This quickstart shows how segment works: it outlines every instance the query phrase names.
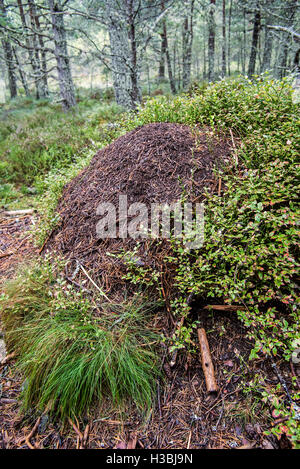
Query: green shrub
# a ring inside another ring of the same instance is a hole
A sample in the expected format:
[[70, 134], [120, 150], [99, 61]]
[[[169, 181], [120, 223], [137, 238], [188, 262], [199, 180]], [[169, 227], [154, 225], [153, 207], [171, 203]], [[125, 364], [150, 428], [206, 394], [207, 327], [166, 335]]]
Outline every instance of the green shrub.
[[[173, 311], [181, 315], [188, 316], [186, 300], [191, 293], [208, 303], [212, 301], [239, 304], [246, 309], [239, 312], [239, 317], [249, 329], [249, 336], [256, 341], [251, 357], [256, 357], [259, 351], [269, 354], [283, 354], [288, 360], [293, 350], [293, 341], [299, 334], [299, 320], [296, 307], [298, 300], [296, 278], [299, 267], [297, 260], [299, 231], [296, 226], [299, 215], [299, 167], [296, 163], [299, 152], [299, 120], [298, 108], [293, 102], [293, 94], [288, 80], [278, 81], [258, 78], [253, 82], [241, 77], [231, 80], [223, 80], [210, 86], [191, 97], [180, 96], [170, 100], [164, 97], [149, 100], [137, 115], [131, 115], [126, 124], [130, 128], [150, 122], [168, 121], [191, 125], [209, 126], [227, 133], [232, 130], [236, 139], [236, 150], [239, 166], [225, 169], [221, 175], [225, 192], [223, 197], [207, 195], [205, 207], [205, 241], [202, 249], [187, 253], [182, 244], [172, 243], [172, 251], [165, 261], [169, 270], [176, 269], [173, 292]], [[135, 283], [137, 278], [143, 284], [144, 272], [129, 264], [127, 277]], [[147, 276], [153, 279], [161, 279], [161, 273], [147, 269]], [[182, 337], [177, 337], [175, 346], [182, 347]], [[189, 344], [189, 338], [185, 330], [184, 339]], [[159, 291], [164, 286], [157, 284]]]
[[300, 129], [298, 105], [293, 102], [293, 92], [288, 79], [281, 81], [259, 78], [254, 82], [241, 77], [231, 80], [224, 80], [202, 89], [200, 94], [196, 94], [192, 96], [179, 96], [173, 99], [162, 96], [148, 100], [145, 105], [141, 107], [138, 113], [130, 116], [126, 119], [125, 123], [128, 129], [153, 122], [173, 122], [182, 124], [208, 126], [224, 131], [229, 135], [230, 128], [235, 136], [242, 138], [243, 145], [239, 150], [239, 154], [248, 167], [255, 167], [278, 158], [284, 160], [295, 161], [300, 150], [298, 137]]

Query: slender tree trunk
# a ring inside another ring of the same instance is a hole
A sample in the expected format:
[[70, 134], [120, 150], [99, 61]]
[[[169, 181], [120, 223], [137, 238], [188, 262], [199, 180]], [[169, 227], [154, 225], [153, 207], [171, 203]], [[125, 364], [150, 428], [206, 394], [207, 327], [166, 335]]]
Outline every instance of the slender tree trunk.
[[[280, 53], [278, 63], [279, 65], [277, 69], [277, 74], [279, 78], [283, 78], [287, 72], [288, 57], [290, 46], [290, 37], [286, 33], [282, 33], [282, 44], [280, 49]], [[285, 17], [285, 22], [284, 27], [290, 28], [293, 26], [294, 20], [298, 5], [298, 0], [289, 0], [284, 3], [284, 9], [283, 14]]]
[[[161, 34], [160, 33], [161, 39], [161, 47], [160, 56], [159, 69], [158, 78], [159, 82], [165, 80], [165, 62], [166, 58], [167, 40], [165, 33], [165, 29], [163, 27]], [[161, 3], [161, 10], [162, 12], [166, 9], [165, 8], [164, 0], [162, 0]], [[163, 22], [165, 22], [165, 18], [164, 17]]]
[[223, 0], [222, 11], [222, 37], [223, 41], [222, 46], [222, 77], [225, 77], [227, 68], [226, 67], [226, 0]]
[[130, 69], [131, 81], [131, 92], [132, 100], [135, 108], [141, 101], [141, 90], [139, 84], [139, 67], [137, 57], [137, 45], [136, 40], [135, 21], [133, 5], [133, 0], [127, 0], [128, 15], [129, 31], [129, 39], [131, 51], [131, 65]]
[[207, 41], [206, 26], [204, 22], [203, 27], [203, 39], [204, 37], [203, 46], [203, 80], [206, 80], [207, 76], [207, 60], [206, 43]]
[[163, 22], [164, 34], [165, 34], [166, 42], [166, 56], [168, 71], [169, 80], [170, 84], [170, 87], [173, 94], [176, 94], [177, 90], [176, 91], [176, 86], [174, 76], [173, 74], [171, 61], [169, 49], [167, 31], [166, 21], [164, 18]]
[[118, 0], [105, 0], [107, 23], [109, 34], [111, 54], [111, 65], [113, 80], [116, 102], [122, 107], [126, 109], [136, 109], [141, 99], [141, 95], [139, 83], [139, 68], [136, 45], [134, 18], [132, 8], [132, 0], [124, 0], [123, 4], [123, 8], [120, 12], [120, 4]]
[[22, 22], [23, 32], [25, 39], [26, 48], [28, 52], [29, 60], [32, 70], [32, 74], [36, 89], [36, 99], [39, 99], [40, 97], [39, 81], [38, 80], [40, 73], [38, 65], [36, 62], [35, 55], [33, 52], [34, 49], [32, 41], [28, 36], [28, 28], [25, 14], [22, 2], [22, 0], [17, 0], [17, 2], [19, 9], [21, 21]]
[[37, 94], [38, 98], [46, 98], [46, 91], [43, 85], [43, 75], [41, 67], [39, 49], [38, 44], [38, 40], [37, 33], [33, 32], [36, 28], [35, 18], [36, 14], [35, 7], [33, 0], [28, 0], [29, 11], [30, 21], [32, 31], [31, 32], [32, 38], [33, 52], [35, 60], [36, 68], [36, 74], [35, 78], [37, 90], [38, 90]]
[[266, 26], [265, 31], [264, 46], [264, 50], [262, 64], [261, 71], [262, 73], [270, 69], [271, 67], [271, 62], [273, 43], [273, 34], [271, 30]]
[[189, 14], [184, 18], [183, 27], [183, 87], [185, 90], [189, 87], [191, 79], [192, 52], [193, 42], [193, 26], [194, 6], [195, 0], [190, 0], [189, 9]]
[[216, 29], [215, 18], [216, 0], [210, 0], [210, 4], [208, 24], [208, 80], [210, 81], [214, 81], [215, 75], [215, 31]]
[[48, 0], [51, 16], [55, 47], [55, 56], [57, 64], [59, 86], [62, 104], [64, 110], [68, 110], [76, 105], [74, 86], [72, 78], [70, 64], [67, 47], [66, 34], [64, 25], [63, 8], [60, 0]]
[[24, 89], [25, 94], [28, 98], [30, 95], [30, 94], [27, 82], [26, 75], [19, 60], [16, 49], [15, 47], [12, 47], [15, 60], [15, 62], [17, 66], [20, 77], [20, 79]]
[[228, 74], [230, 77], [231, 73], [231, 33], [232, 15], [232, 0], [230, 0], [229, 14], [228, 23], [228, 50], [227, 54], [228, 66]]
[[242, 70], [244, 76], [246, 73], [246, 49], [247, 43], [246, 18], [246, 11], [244, 8], [243, 13], [243, 38], [241, 54], [242, 66]]
[[253, 30], [252, 41], [251, 52], [249, 61], [248, 74], [251, 77], [255, 72], [256, 62], [258, 47], [258, 43], [260, 31], [261, 21], [261, 15], [259, 2], [257, 2], [254, 20], [254, 25]]
[[[10, 38], [8, 36], [4, 36], [1, 40], [2, 45], [4, 53], [4, 58], [7, 70], [8, 82], [10, 93], [10, 97], [13, 98], [17, 96], [17, 90], [16, 71], [15, 64], [13, 56], [13, 49], [10, 42]], [[2, 13], [3, 18], [6, 18], [6, 8], [4, 2], [4, 0], [0, 0], [0, 10]]]
[[32, 4], [33, 12], [35, 24], [37, 32], [38, 39], [40, 47], [41, 59], [41, 67], [42, 81], [43, 85], [42, 87], [43, 97], [48, 97], [49, 95], [48, 80], [47, 74], [47, 70], [46, 53], [44, 45], [44, 40], [41, 31], [41, 27], [38, 13], [35, 5], [33, 0], [28, 0], [30, 5], [31, 2]]

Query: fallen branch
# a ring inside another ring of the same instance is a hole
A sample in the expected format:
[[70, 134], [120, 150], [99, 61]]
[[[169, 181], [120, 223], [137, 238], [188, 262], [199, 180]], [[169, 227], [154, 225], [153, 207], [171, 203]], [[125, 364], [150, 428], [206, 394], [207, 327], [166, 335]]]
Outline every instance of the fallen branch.
[[205, 378], [206, 386], [208, 393], [216, 393], [218, 390], [218, 386], [215, 378], [214, 369], [208, 342], [205, 330], [202, 328], [198, 330], [198, 337], [200, 346], [202, 365], [203, 370]]
[[238, 305], [206, 305], [206, 306], [202, 308], [205, 310], [211, 310], [229, 312], [235, 312], [241, 310], [245, 310], [246, 308], [242, 306]]
[[4, 212], [4, 215], [6, 216], [10, 216], [27, 215], [32, 214], [34, 213], [34, 209], [24, 209], [26, 210], [22, 210], [8, 211]]
[[14, 352], [10, 354], [5, 357], [0, 363], [2, 365], [3, 365], [7, 364], [10, 360], [14, 358], [16, 354], [14, 353], [16, 352]]
[[35, 424], [30, 433], [26, 438], [25, 436], [25, 441], [27, 445], [30, 449], [37, 449], [36, 447], [31, 444], [30, 439], [34, 436], [37, 431], [38, 427], [40, 423], [41, 418], [39, 417]]
[[0, 404], [16, 404], [18, 401], [15, 399], [5, 398], [1, 398], [0, 400]]

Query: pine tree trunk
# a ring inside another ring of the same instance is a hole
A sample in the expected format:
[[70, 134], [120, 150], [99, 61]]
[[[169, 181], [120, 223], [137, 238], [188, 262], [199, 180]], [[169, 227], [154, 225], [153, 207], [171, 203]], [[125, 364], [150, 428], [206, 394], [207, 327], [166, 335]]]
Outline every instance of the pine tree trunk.
[[55, 56], [57, 64], [58, 78], [62, 105], [64, 110], [68, 110], [76, 105], [74, 86], [72, 78], [70, 64], [67, 47], [66, 34], [64, 25], [63, 8], [60, 0], [48, 0], [51, 16], [55, 47]]
[[[165, 65], [166, 55], [167, 43], [166, 32], [166, 28], [163, 27], [161, 34], [160, 33], [161, 39], [161, 44], [160, 59], [159, 66], [158, 81], [161, 82], [165, 80]], [[165, 9], [165, 5], [163, 0], [161, 2], [161, 11], [163, 12]], [[163, 20], [163, 25], [165, 22], [165, 17]]]
[[105, 0], [107, 23], [109, 34], [111, 54], [111, 65], [115, 95], [117, 104], [126, 109], [136, 109], [141, 99], [141, 95], [139, 83], [139, 68], [137, 60], [136, 44], [134, 26], [134, 18], [130, 18], [132, 24], [128, 24], [130, 13], [130, 4], [126, 3], [126, 13], [119, 10], [119, 2], [116, 0]]
[[226, 67], [226, 0], [223, 0], [222, 11], [222, 36], [223, 41], [222, 46], [222, 77], [225, 77], [227, 68]]
[[130, 57], [131, 65], [130, 69], [131, 83], [131, 94], [133, 106], [135, 109], [141, 101], [141, 90], [139, 84], [139, 68], [137, 54], [137, 47], [135, 26], [135, 22], [133, 4], [134, 0], [127, 0], [128, 12], [129, 34], [129, 39], [131, 55]]
[[227, 54], [228, 68], [228, 74], [230, 77], [231, 73], [231, 32], [232, 14], [232, 0], [230, 0], [229, 14], [228, 25], [228, 50]]
[[171, 60], [169, 51], [167, 33], [166, 26], [166, 22], [164, 22], [165, 33], [166, 37], [166, 56], [168, 71], [168, 73], [170, 85], [171, 90], [173, 94], [176, 94], [177, 90], [176, 91], [176, 86], [174, 77], [172, 69]]
[[[43, 37], [41, 32], [41, 28], [38, 14], [35, 6], [34, 3], [33, 4], [33, 8], [35, 24], [40, 47], [41, 59], [41, 69], [42, 79], [43, 87], [42, 85], [43, 93], [43, 97], [48, 97], [49, 95], [48, 81], [47, 72], [46, 51], [45, 50]], [[29, 2], [33, 2], [33, 1], [34, 0], [29, 0]]]
[[193, 26], [194, 4], [194, 0], [191, 0], [189, 7], [190, 8], [189, 15], [185, 17], [183, 25], [183, 90], [187, 90], [190, 84], [191, 78], [192, 53], [193, 41]]
[[32, 74], [36, 89], [36, 99], [40, 99], [40, 92], [39, 88], [38, 79], [40, 72], [37, 64], [35, 59], [35, 55], [33, 52], [34, 48], [31, 39], [29, 39], [28, 34], [28, 28], [24, 10], [22, 2], [22, 0], [17, 0], [17, 2], [19, 9], [21, 21], [22, 22], [23, 32], [25, 39], [26, 48], [28, 52], [29, 60], [32, 70]]
[[216, 0], [210, 0], [210, 4], [208, 24], [208, 80], [210, 81], [214, 81], [215, 75], [215, 33], [216, 29], [215, 18]]
[[241, 54], [242, 70], [244, 76], [246, 73], [246, 48], [247, 44], [246, 23], [246, 11], [244, 8], [243, 13], [243, 37], [241, 49]]
[[[277, 77], [282, 78], [286, 75], [287, 71], [288, 56], [290, 47], [290, 36], [286, 33], [282, 33], [282, 38], [283, 44], [281, 45], [278, 63], [279, 65], [277, 69]], [[285, 21], [284, 27], [290, 28], [293, 26], [294, 20], [298, 5], [298, 0], [289, 0], [284, 3], [284, 8], [283, 15], [285, 15]]]
[[[3, 46], [5, 64], [7, 69], [8, 82], [10, 94], [10, 96], [12, 99], [17, 96], [17, 90], [16, 71], [14, 59], [13, 54], [13, 49], [11, 45], [9, 37], [5, 37], [1, 40], [2, 48]], [[6, 8], [3, 0], [0, 0], [0, 9], [4, 18], [6, 17]]]
[[252, 41], [251, 52], [249, 61], [248, 74], [251, 77], [255, 72], [256, 62], [258, 47], [258, 43], [260, 31], [261, 21], [261, 14], [259, 6], [259, 2], [257, 2], [255, 15], [254, 19], [254, 23]]
[[271, 30], [266, 26], [265, 30], [264, 47], [263, 59], [262, 64], [261, 71], [262, 73], [270, 69], [271, 67], [271, 61], [273, 45], [273, 34]]
[[30, 95], [30, 94], [27, 82], [26, 75], [19, 60], [16, 49], [14, 46], [13, 48], [12, 48], [15, 60], [15, 62], [17, 66], [20, 77], [24, 90], [26, 96], [29, 97]]

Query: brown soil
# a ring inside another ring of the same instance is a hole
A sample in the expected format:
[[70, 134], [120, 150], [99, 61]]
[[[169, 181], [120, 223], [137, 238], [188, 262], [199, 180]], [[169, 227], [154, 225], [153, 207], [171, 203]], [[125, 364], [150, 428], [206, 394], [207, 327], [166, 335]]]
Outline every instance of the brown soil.
[[39, 251], [34, 245], [32, 233], [30, 232], [36, 222], [36, 215], [29, 215], [18, 217], [8, 217], [0, 214], [0, 284], [15, 273], [17, 266], [26, 258], [32, 257]]
[[[77, 259], [97, 276], [97, 281], [107, 292], [114, 293], [115, 287], [120, 292], [120, 286], [125, 283], [122, 278], [125, 270], [121, 260], [112, 259], [107, 253], [115, 253], [132, 248], [137, 243], [129, 238], [124, 241], [119, 239], [98, 240], [96, 234], [96, 225], [101, 217], [96, 214], [97, 205], [103, 202], [111, 202], [118, 208], [119, 204], [119, 195], [127, 195], [129, 205], [135, 202], [143, 203], [149, 208], [151, 203], [171, 203], [179, 200], [184, 191], [190, 201], [203, 201], [204, 188], [211, 192], [217, 190], [217, 184], [213, 172], [215, 168], [228, 162], [231, 148], [224, 138], [215, 136], [209, 129], [199, 129], [194, 135], [188, 126], [166, 123], [144, 125], [121, 137], [107, 147], [96, 154], [90, 165], [66, 186], [58, 206], [61, 222], [46, 245], [46, 249], [57, 252], [71, 259]], [[145, 264], [149, 264], [149, 257], [157, 247], [148, 241], [142, 241], [139, 251], [139, 259]], [[159, 256], [156, 250], [150, 261], [156, 263]]]

